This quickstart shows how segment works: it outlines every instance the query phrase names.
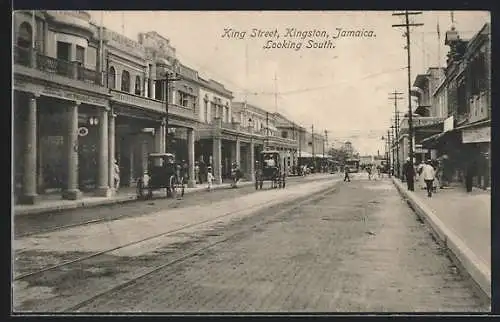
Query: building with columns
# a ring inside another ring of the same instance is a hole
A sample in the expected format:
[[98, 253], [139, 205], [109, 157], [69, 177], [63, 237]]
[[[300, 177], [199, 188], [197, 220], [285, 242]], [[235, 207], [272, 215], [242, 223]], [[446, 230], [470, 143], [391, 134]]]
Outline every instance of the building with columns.
[[[35, 203], [39, 194], [51, 191], [59, 191], [64, 199], [78, 199], [81, 195], [81, 190], [90, 180], [98, 195], [110, 195], [110, 180], [109, 171], [113, 167], [109, 157], [108, 132], [108, 124], [113, 122], [108, 90], [103, 85], [101, 73], [102, 61], [99, 56], [99, 28], [90, 22], [90, 15], [83, 11], [62, 12], [58, 11], [15, 11], [14, 16], [14, 75], [13, 79], [14, 151], [15, 196], [18, 202], [30, 204]], [[91, 140], [97, 144], [90, 144]]]
[[[166, 39], [154, 32], [140, 34], [137, 42], [91, 22], [89, 13], [83, 11], [17, 11], [14, 15], [14, 145], [15, 200], [20, 203], [35, 203], [39, 194], [58, 192], [66, 199], [80, 199], [82, 191], [109, 197], [114, 191], [113, 165], [115, 158], [120, 167], [121, 185], [132, 185], [146, 169], [148, 153], [165, 151], [169, 146], [167, 131], [183, 135], [186, 143], [180, 154], [190, 165], [191, 178], [194, 178], [194, 142], [198, 119], [196, 112], [198, 91], [196, 86], [188, 86], [189, 75], [175, 57], [175, 50]], [[161, 82], [167, 72], [178, 74], [182, 81], [168, 89], [169, 113], [166, 119], [166, 93], [165, 82]]]
[[[194, 185], [195, 161], [212, 165], [217, 182], [230, 175], [231, 162], [237, 161], [249, 180], [253, 180], [256, 155], [265, 148], [288, 151], [288, 165], [292, 168], [310, 148], [306, 130], [277, 113], [272, 113], [253, 105], [240, 102], [232, 103], [233, 93], [217, 81], [200, 77], [197, 71], [181, 63], [170, 40], [153, 31], [140, 33], [135, 40], [93, 23], [88, 12], [82, 11], [16, 11], [14, 15], [14, 61], [13, 108], [15, 199], [17, 203], [33, 204], [43, 194], [58, 194], [65, 199], [80, 199], [83, 193], [108, 197], [115, 193], [114, 162], [119, 165], [120, 186], [134, 186], [137, 180], [147, 169], [147, 155], [153, 152], [173, 152], [179, 161], [186, 161], [189, 166], [189, 187]], [[321, 136], [315, 136], [315, 150], [318, 155], [323, 152]], [[177, 76], [175, 81], [164, 82], [168, 74]]]

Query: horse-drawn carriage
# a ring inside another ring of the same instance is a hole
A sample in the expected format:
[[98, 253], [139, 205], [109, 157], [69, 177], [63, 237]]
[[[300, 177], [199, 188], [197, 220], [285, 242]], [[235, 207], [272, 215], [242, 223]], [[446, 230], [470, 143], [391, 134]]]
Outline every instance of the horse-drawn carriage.
[[184, 185], [182, 171], [182, 166], [176, 162], [174, 154], [168, 153], [152, 153], [148, 155], [148, 168], [141, 177], [137, 180], [137, 197], [145, 199], [150, 199], [153, 194], [153, 190], [166, 189], [166, 196], [175, 198], [176, 197], [184, 195]]
[[259, 154], [255, 169], [255, 189], [263, 189], [263, 181], [271, 181], [271, 188], [285, 188], [286, 178], [286, 164], [287, 160], [284, 153], [279, 151], [273, 150], [266, 150], [268, 151], [263, 151]]

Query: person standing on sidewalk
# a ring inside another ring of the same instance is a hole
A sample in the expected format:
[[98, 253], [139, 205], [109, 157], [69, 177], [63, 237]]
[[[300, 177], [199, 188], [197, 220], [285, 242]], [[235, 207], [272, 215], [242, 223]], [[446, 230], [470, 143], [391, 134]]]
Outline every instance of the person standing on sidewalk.
[[433, 186], [433, 182], [435, 177], [435, 171], [432, 165], [431, 164], [431, 160], [427, 160], [422, 166], [422, 170], [421, 175], [426, 185], [426, 188], [428, 197], [432, 197]]
[[414, 187], [415, 171], [414, 167], [412, 166], [410, 162], [410, 158], [407, 158], [407, 159], [404, 165], [403, 164], [403, 169], [405, 176], [407, 184], [407, 187], [409, 191], [414, 191]]
[[120, 168], [116, 159], [115, 158], [113, 166], [113, 170], [114, 186], [115, 190], [118, 190], [120, 185]]

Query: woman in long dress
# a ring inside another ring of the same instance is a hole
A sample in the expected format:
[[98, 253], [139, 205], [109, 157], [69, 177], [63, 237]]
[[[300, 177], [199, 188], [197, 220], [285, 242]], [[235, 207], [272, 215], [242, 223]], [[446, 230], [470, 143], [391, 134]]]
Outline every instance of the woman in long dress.
[[418, 185], [420, 188], [421, 189], [426, 189], [426, 185], [424, 179], [422, 175], [423, 162], [420, 162], [418, 166], [417, 167], [417, 179]]

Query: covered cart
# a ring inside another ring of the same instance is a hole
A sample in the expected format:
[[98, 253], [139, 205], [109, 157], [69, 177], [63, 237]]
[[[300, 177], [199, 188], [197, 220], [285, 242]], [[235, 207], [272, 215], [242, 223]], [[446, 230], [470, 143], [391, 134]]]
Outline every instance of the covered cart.
[[152, 197], [153, 190], [166, 189], [166, 196], [175, 198], [180, 195], [182, 197], [184, 194], [184, 185], [181, 165], [176, 162], [174, 154], [168, 153], [152, 153], [148, 155], [148, 168], [140, 178], [137, 183], [137, 194], [139, 198], [148, 199]]
[[263, 189], [263, 181], [271, 181], [271, 188], [285, 188], [286, 178], [286, 158], [284, 152], [279, 151], [275, 150], [266, 150], [268, 151], [263, 151], [259, 154], [255, 169], [255, 189]]

